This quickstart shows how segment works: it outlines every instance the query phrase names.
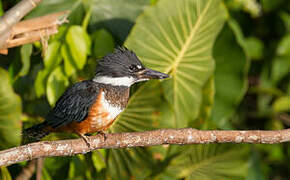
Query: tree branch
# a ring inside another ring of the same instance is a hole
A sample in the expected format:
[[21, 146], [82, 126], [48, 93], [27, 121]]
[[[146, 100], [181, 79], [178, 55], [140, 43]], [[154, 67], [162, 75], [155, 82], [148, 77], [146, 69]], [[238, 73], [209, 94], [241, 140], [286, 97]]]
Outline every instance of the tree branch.
[[191, 144], [224, 143], [240, 143], [269, 144], [286, 142], [290, 142], [290, 129], [271, 131], [251, 130], [247, 131], [221, 130], [198, 130], [190, 128], [183, 129], [163, 129], [151, 131], [139, 132], [128, 132], [107, 134], [106, 141], [102, 135], [90, 136], [91, 148], [89, 148], [83, 139], [64, 140], [56, 141], [46, 141], [29, 144], [22, 146], [0, 151], [0, 166], [5, 166], [24, 161], [31, 160], [36, 158], [58, 156], [70, 156], [81, 153], [84, 154], [96, 149], [101, 149], [137, 147], [152, 146], [166, 144], [178, 144], [182, 145]]
[[6, 42], [6, 41], [10, 36], [10, 31], [11, 27], [15, 24], [21, 19], [28, 13], [38, 5], [42, 0], [22, 0], [3, 15], [0, 19], [0, 49]]
[[33, 18], [27, 20], [21, 21], [11, 27], [9, 32], [10, 36], [3, 45], [2, 48], [0, 46], [0, 54], [6, 54], [8, 53], [8, 49], [6, 48], [10, 48], [37, 41], [45, 39], [50, 36], [57, 33], [58, 31], [58, 27], [62, 24], [66, 22], [68, 22], [67, 17], [69, 15], [69, 11], [61, 11], [63, 12], [52, 13], [44, 16]]

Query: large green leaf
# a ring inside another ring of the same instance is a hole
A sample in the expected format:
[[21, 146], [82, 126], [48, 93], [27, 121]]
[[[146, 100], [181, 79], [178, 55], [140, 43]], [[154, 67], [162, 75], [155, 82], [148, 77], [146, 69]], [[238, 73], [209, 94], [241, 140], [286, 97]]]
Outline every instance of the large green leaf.
[[[204, 86], [203, 90], [202, 91], [202, 101], [199, 112], [198, 117], [198, 121], [196, 122], [192, 125], [189, 126], [199, 128], [205, 129], [208, 129], [210, 125], [208, 124], [211, 122], [210, 119], [214, 103], [215, 91], [214, 77], [212, 76]], [[197, 123], [199, 124], [196, 124]]]
[[80, 3], [81, 5], [82, 0], [46, 0], [42, 0], [42, 2], [30, 13], [25, 17], [28, 18], [37, 17], [41, 16], [46, 15], [50, 13], [58, 12], [66, 10], [73, 10], [79, 6]]
[[93, 167], [88, 165], [91, 165], [85, 157], [84, 155], [78, 155], [73, 157], [72, 157], [70, 161], [70, 167], [69, 172], [68, 179], [87, 180], [93, 180], [93, 178], [91, 176], [91, 172], [89, 172]]
[[214, 122], [221, 128], [229, 128], [228, 118], [234, 113], [237, 106], [241, 100], [247, 88], [247, 77], [249, 62], [249, 60], [244, 50], [244, 45], [242, 39], [242, 35], [239, 29], [238, 24], [231, 20], [226, 25], [222, 31], [215, 44], [213, 54], [216, 61], [215, 82], [216, 92], [215, 96], [215, 100], [212, 117]]
[[88, 11], [92, 10], [92, 12], [89, 24], [89, 28], [92, 32], [100, 28], [105, 28], [109, 30], [119, 41], [123, 42], [127, 36], [137, 17], [144, 9], [144, 8], [150, 4], [149, 0], [111, 0], [43, 0], [41, 4], [30, 13], [26, 18], [36, 17], [59, 11], [70, 10], [71, 12], [69, 19], [71, 24], [77, 24], [81, 21], [84, 14], [83, 5], [84, 3]]
[[50, 157], [44, 159], [43, 167], [43, 171], [47, 172], [44, 174], [48, 174], [48, 179], [67, 179], [67, 176], [69, 172], [70, 163], [71, 157]]
[[16, 146], [20, 144], [21, 130], [21, 118], [20, 120], [21, 112], [21, 99], [14, 93], [11, 85], [9, 81], [9, 77], [7, 71], [3, 70], [5, 69], [0, 68], [0, 80], [1, 78], [0, 85], [0, 141], [1, 141], [0, 145], [0, 149], [2, 149], [13, 146]]
[[167, 169], [165, 173], [166, 173], [179, 178], [194, 179], [208, 180], [213, 179], [219, 180], [220, 179], [244, 179], [247, 174], [248, 164], [247, 160], [248, 152], [246, 147], [241, 148], [240, 146], [211, 144], [209, 145], [200, 145], [185, 147], [185, 149], [178, 157], [173, 159]]
[[[172, 72], [172, 77], [179, 78], [179, 74], [173, 73], [172, 68], [179, 71], [183, 70], [187, 73], [192, 72], [188, 76], [194, 78], [194, 82], [182, 79], [182, 83], [188, 85], [192, 91], [196, 91], [201, 94], [204, 85], [208, 78], [212, 73], [213, 63], [211, 56], [211, 47], [213, 44], [214, 38], [223, 23], [224, 15], [224, 11], [218, 1], [211, 1], [207, 4], [202, 1], [159, 1], [156, 7], [152, 7], [146, 10], [144, 15], [139, 17], [135, 26], [126, 43], [129, 48], [134, 50], [144, 63], [152, 68], [165, 72]], [[112, 132], [129, 131], [140, 131], [166, 127], [180, 127], [180, 123], [183, 119], [174, 118], [174, 108], [177, 107], [183, 113], [183, 105], [170, 106], [164, 98], [163, 94], [172, 93], [172, 90], [168, 90], [169, 85], [163, 85], [158, 81], [151, 81], [140, 86], [137, 91], [133, 94], [125, 111], [121, 114], [112, 128]], [[134, 150], [130, 151], [135, 157], [128, 156], [130, 153], [125, 150], [118, 150], [109, 152], [109, 172], [114, 177], [127, 177], [134, 174], [139, 171], [134, 167], [135, 163], [147, 159], [142, 157], [142, 153], [138, 153]], [[159, 55], [166, 57], [168, 52], [171, 52], [170, 46], [165, 38], [173, 38], [175, 41], [174, 47], [183, 49], [176, 52], [172, 51], [175, 56], [180, 56], [170, 59], [159, 58]], [[137, 177], [142, 179], [149, 170], [145, 168], [152, 168], [154, 165], [152, 161], [148, 161], [148, 165], [142, 168], [144, 173]], [[184, 8], [188, 11], [181, 11], [178, 13], [174, 11], [165, 11], [165, 7], [172, 9], [175, 7]], [[196, 97], [185, 93], [184, 97], [193, 100], [192, 104], [197, 103], [194, 102]], [[119, 166], [120, 162], [129, 162], [128, 157], [133, 165]], [[192, 58], [184, 57], [190, 53], [196, 53], [197, 57]], [[201, 48], [198, 53], [193, 49], [203, 46], [204, 42], [207, 48]], [[203, 16], [200, 20], [194, 13], [186, 14], [193, 10], [199, 15]], [[205, 81], [200, 84], [196, 85], [195, 79], [201, 79]], [[180, 24], [179, 18], [180, 18], [191, 24]], [[180, 44], [176, 38], [176, 33], [181, 38], [181, 42], [187, 41]], [[208, 24], [203, 23], [213, 16], [215, 17]], [[156, 60], [155, 64], [146, 57], [151, 57]], [[186, 27], [186, 34], [183, 34], [182, 27]], [[192, 64], [194, 69], [186, 69]], [[171, 28], [178, 29], [174, 34]], [[164, 22], [168, 22], [163, 24], [156, 24], [156, 22]], [[169, 23], [176, 22], [176, 27]], [[195, 109], [199, 112], [199, 105]], [[165, 13], [169, 16], [163, 16], [162, 13]], [[217, 26], [216, 30], [211, 26]], [[201, 38], [205, 38], [207, 44]], [[188, 10], [185, 5], [189, 5]], [[203, 12], [205, 7], [207, 12]], [[147, 158], [152, 157], [148, 154]], [[201, 58], [201, 60], [197, 60], [196, 58]], [[175, 61], [179, 62], [178, 66]], [[178, 16], [180, 12], [182, 16]], [[200, 72], [200, 69], [205, 71]], [[174, 93], [181, 93], [175, 91]]]
[[97, 150], [97, 151], [92, 153], [92, 161], [95, 168], [98, 172], [107, 167], [106, 166], [106, 165], [104, 157], [106, 157], [106, 150], [104, 149], [99, 149], [101, 150]]
[[174, 0], [172, 1], [160, 0], [157, 5], [147, 9], [142, 16], [138, 18], [136, 24], [133, 29], [125, 44], [131, 49], [133, 49], [144, 63], [151, 68], [170, 74], [172, 78], [163, 83], [166, 97], [175, 111], [176, 127], [186, 127], [188, 120], [196, 119], [198, 112], [201, 102], [201, 91], [203, 86], [213, 72], [214, 62], [211, 54], [213, 44], [216, 36], [222, 27], [226, 16], [226, 12], [222, 4], [217, 0], [200, 1], [194, 0]]
[[144, 148], [135, 148], [133, 149], [118, 149], [114, 150], [114, 149], [110, 150], [108, 160], [108, 176], [112, 179], [130, 179], [129, 176], [133, 179], [146, 179], [146, 178], [150, 173], [152, 166], [153, 168], [154, 161], [151, 153]]
[[253, 148], [251, 151], [250, 159], [249, 161], [249, 165], [248, 174], [246, 180], [266, 180], [265, 175], [262, 171], [261, 167], [262, 165], [266, 166], [266, 164], [263, 164], [262, 160], [261, 162], [261, 157], [259, 157], [259, 155], [257, 151]]
[[114, 49], [114, 40], [111, 34], [104, 29], [100, 29], [102, 30], [95, 31], [92, 36], [93, 46], [93, 52], [92, 52], [94, 57], [101, 58], [109, 53], [111, 53]]
[[[82, 21], [85, 14], [85, 11], [83, 5], [82, 0], [42, 0], [42, 2], [30, 13], [26, 16], [24, 17], [27, 19], [31, 18], [36, 17], [47, 15], [51, 13], [59, 12], [64, 11], [69, 11], [68, 22], [70, 24], [80, 24]], [[59, 19], [61, 22], [64, 16], [60, 16]]]
[[134, 22], [137, 17], [150, 2], [147, 0], [117, 0], [119, 1], [113, 0], [90, 0], [88, 6], [92, 7], [92, 13], [90, 21], [89, 28], [91, 31], [95, 31], [97, 29], [104, 27], [110, 31], [117, 39], [123, 42], [128, 35], [131, 28], [134, 24]]

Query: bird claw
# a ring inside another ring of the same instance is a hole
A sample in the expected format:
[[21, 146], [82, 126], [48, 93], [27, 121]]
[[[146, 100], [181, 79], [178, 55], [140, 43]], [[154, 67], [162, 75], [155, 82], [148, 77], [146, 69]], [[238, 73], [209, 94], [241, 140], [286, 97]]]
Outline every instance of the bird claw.
[[[92, 143], [90, 137], [83, 134], [79, 134], [80, 137], [84, 140], [87, 145], [89, 149], [92, 149], [93, 145], [92, 147]], [[102, 135], [103, 135], [104, 139], [105, 142], [107, 138], [107, 133], [103, 132], [105, 131], [100, 131], [99, 134]]]
[[99, 131], [99, 134], [103, 135], [104, 139], [105, 142], [107, 138], [107, 133], [106, 133], [103, 131]]
[[83, 139], [87, 145], [90, 150], [92, 147], [91, 141], [90, 137], [82, 134], [79, 134]]

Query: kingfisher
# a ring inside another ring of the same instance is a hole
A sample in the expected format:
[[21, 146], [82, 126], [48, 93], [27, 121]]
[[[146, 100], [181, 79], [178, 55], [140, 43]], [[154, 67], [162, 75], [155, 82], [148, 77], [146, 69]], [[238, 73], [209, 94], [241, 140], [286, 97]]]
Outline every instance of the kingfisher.
[[65, 132], [77, 134], [84, 139], [88, 146], [91, 144], [87, 135], [95, 132], [104, 133], [112, 124], [120, 113], [125, 109], [129, 99], [129, 95], [130, 87], [135, 83], [152, 79], [164, 79], [169, 77], [168, 75], [145, 67], [138, 58], [134, 52], [124, 47], [119, 47], [112, 53], [105, 56], [99, 61], [94, 78], [75, 83], [71, 87], [67, 89], [57, 101], [53, 109], [48, 114], [45, 119], [45, 121], [29, 128], [24, 131], [23, 136], [33, 142], [40, 140], [51, 132]]

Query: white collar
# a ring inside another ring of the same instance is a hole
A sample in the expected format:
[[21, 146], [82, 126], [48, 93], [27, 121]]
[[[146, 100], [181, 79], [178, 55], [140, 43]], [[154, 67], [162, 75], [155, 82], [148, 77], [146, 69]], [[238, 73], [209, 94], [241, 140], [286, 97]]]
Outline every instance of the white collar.
[[98, 76], [94, 78], [93, 81], [99, 83], [105, 84], [109, 84], [113, 86], [125, 86], [129, 87], [136, 82], [136, 79], [132, 77], [114, 77], [102, 76]]

